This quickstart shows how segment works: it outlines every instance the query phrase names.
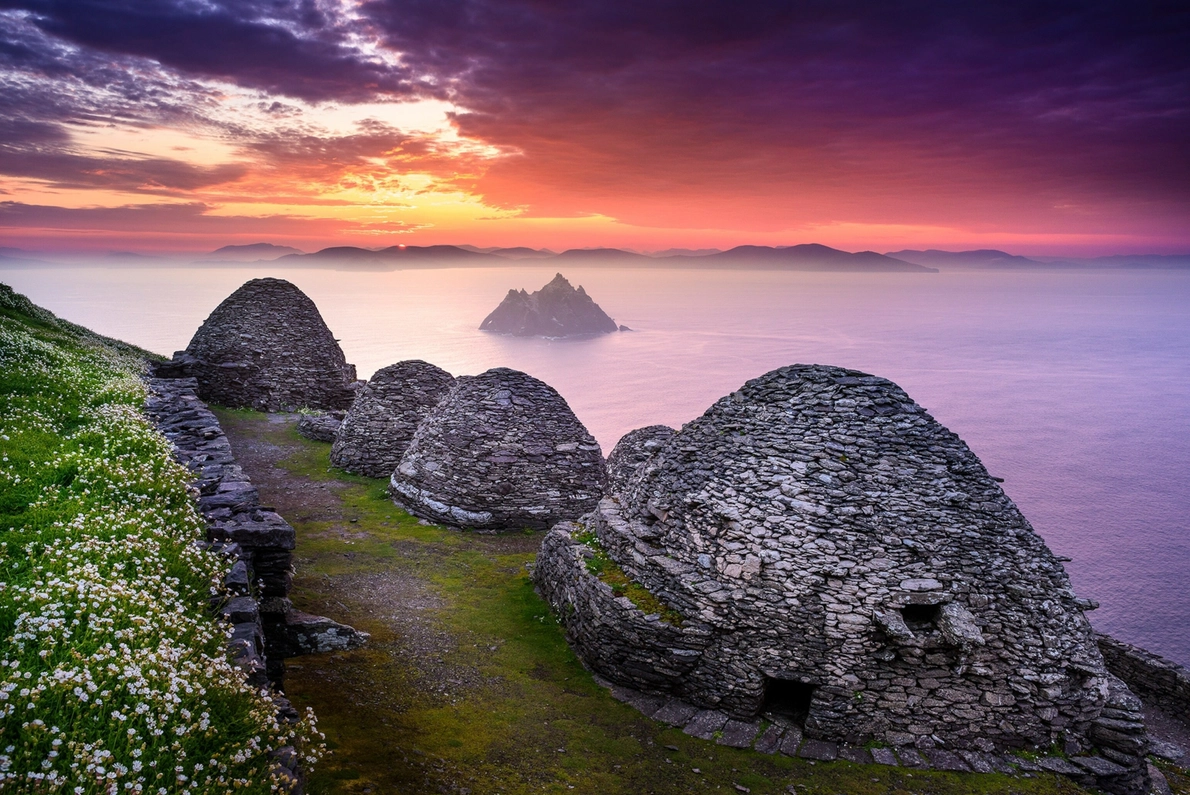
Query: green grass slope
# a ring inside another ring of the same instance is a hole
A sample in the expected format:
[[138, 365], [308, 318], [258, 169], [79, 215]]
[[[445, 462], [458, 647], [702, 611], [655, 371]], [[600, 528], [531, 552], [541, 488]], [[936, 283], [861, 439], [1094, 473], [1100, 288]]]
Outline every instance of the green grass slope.
[[255, 692], [226, 658], [227, 629], [214, 622], [206, 607], [229, 563], [195, 546], [205, 531], [187, 486], [187, 472], [171, 458], [169, 443], [143, 418], [145, 352], [61, 320], [0, 284], [0, 793], [211, 793], [272, 791], [270, 750], [291, 744], [305, 745], [314, 730], [310, 722], [295, 729], [278, 725], [267, 693]]

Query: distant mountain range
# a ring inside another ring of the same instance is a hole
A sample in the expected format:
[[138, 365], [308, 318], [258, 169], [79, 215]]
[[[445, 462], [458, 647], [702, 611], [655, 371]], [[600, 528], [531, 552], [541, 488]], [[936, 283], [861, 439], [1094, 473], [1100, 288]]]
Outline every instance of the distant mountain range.
[[330, 265], [353, 268], [384, 269], [408, 267], [504, 266], [509, 259], [532, 260], [534, 265], [579, 264], [591, 267], [707, 268], [855, 272], [933, 272], [934, 268], [904, 261], [870, 251], [851, 253], [816, 244], [806, 244], [786, 247], [740, 246], [729, 250], [652, 256], [614, 248], [572, 249], [559, 253], [525, 248], [481, 249], [471, 246], [396, 246], [374, 251], [356, 247], [332, 247], [310, 254], [292, 254], [278, 258], [275, 262], [296, 265]]
[[282, 256], [305, 253], [299, 249], [267, 243], [257, 243], [242, 245], [226, 245], [202, 257], [206, 261], [222, 261], [245, 262], [276, 259]]
[[1028, 258], [990, 249], [955, 252], [937, 250], [906, 250], [889, 252], [887, 256], [908, 262], [939, 269], [1037, 270], [1107, 269], [1181, 269], [1190, 268], [1190, 255], [1123, 255], [1089, 258]]
[[451, 267], [507, 267], [512, 260], [523, 266], [578, 265], [588, 267], [767, 270], [839, 272], [935, 272], [939, 270], [1006, 270], [1021, 271], [1076, 270], [1190, 269], [1190, 255], [1119, 255], [1091, 258], [1024, 257], [993, 249], [951, 252], [942, 250], [902, 250], [881, 254], [870, 250], [853, 253], [818, 244], [771, 247], [744, 245], [724, 251], [716, 249], [670, 249], [649, 254], [614, 248], [571, 249], [561, 252], [525, 247], [478, 247], [467, 245], [393, 246], [377, 250], [341, 245], [306, 254], [295, 248], [266, 243], [229, 245], [192, 259], [119, 252], [99, 255], [41, 253], [0, 246], [0, 268], [63, 267], [97, 264], [143, 267], [165, 267], [186, 262], [215, 267], [235, 267], [268, 261], [287, 267], [327, 267], [358, 270]]

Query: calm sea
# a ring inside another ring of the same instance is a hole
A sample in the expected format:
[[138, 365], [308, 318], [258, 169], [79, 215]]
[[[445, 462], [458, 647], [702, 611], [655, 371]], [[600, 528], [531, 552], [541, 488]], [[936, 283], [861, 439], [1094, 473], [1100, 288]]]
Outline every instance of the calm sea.
[[890, 378], [970, 444], [1056, 553], [1074, 558], [1067, 566], [1079, 594], [1103, 603], [1091, 618], [1098, 628], [1190, 665], [1190, 272], [831, 274], [567, 268], [565, 274], [633, 332], [579, 340], [516, 339], [482, 334], [476, 327], [511, 287], [537, 289], [554, 274], [543, 268], [420, 270], [377, 273], [244, 267], [234, 268], [0, 270], [0, 279], [67, 319], [166, 355], [184, 347], [205, 316], [242, 281], [261, 274], [287, 277], [312, 297], [363, 378], [382, 366], [407, 358], [423, 358], [458, 374], [473, 374], [498, 365], [524, 370], [555, 386], [608, 452], [624, 432], [653, 422], [678, 426], [702, 413], [715, 399], [768, 370], [794, 362], [838, 364]]

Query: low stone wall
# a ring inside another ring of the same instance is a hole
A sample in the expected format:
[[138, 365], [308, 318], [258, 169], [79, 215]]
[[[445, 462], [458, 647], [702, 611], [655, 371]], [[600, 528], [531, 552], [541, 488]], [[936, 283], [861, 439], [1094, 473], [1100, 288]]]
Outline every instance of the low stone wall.
[[1109, 670], [1146, 701], [1184, 722], [1190, 725], [1190, 670], [1179, 664], [1139, 647], [1124, 642], [1105, 634], [1098, 634], [1097, 639], [1099, 647]]
[[151, 394], [145, 409], [165, 436], [174, 444], [176, 457], [194, 473], [200, 511], [208, 521], [208, 540], [215, 549], [238, 558], [226, 585], [233, 597], [223, 609], [235, 628], [235, 641], [243, 641], [244, 666], [254, 678], [258, 667], [265, 672], [265, 683], [282, 684], [286, 613], [291, 609], [288, 596], [292, 579], [292, 554], [296, 538], [293, 528], [274, 511], [261, 505], [258, 492], [235, 460], [228, 441], [215, 416], [197, 396], [197, 382], [194, 378], [172, 379], [153, 378], [149, 382]]
[[[198, 493], [199, 508], [209, 524], [207, 548], [236, 560], [224, 581], [225, 594], [213, 598], [212, 607], [234, 628], [228, 644], [230, 658], [256, 688], [276, 687], [273, 698], [280, 721], [298, 722], [299, 714], [279, 691], [283, 678], [283, 657], [277, 644], [284, 642], [285, 613], [291, 577], [291, 554], [295, 544], [295, 532], [278, 514], [259, 505], [259, 495], [235, 460], [228, 442], [215, 416], [197, 396], [197, 381], [192, 378], [176, 379], [150, 378], [146, 413], [174, 446], [176, 458], [195, 474], [193, 484]], [[303, 791], [303, 777], [296, 752], [290, 747], [277, 751], [275, 773], [288, 783], [288, 791], [296, 795]]]
[[344, 412], [320, 412], [316, 413], [304, 413], [299, 416], [296, 428], [299, 434], [312, 440], [324, 442], [333, 442], [343, 420]]
[[619, 684], [659, 694], [673, 694], [672, 683], [684, 677], [698, 660], [711, 635], [699, 624], [678, 628], [666, 623], [656, 614], [647, 615], [625, 597], [616, 595], [610, 586], [588, 571], [586, 562], [593, 552], [573, 537], [580, 529], [571, 522], [557, 524], [546, 536], [533, 573], [533, 579], [540, 593], [550, 604], [579, 655], [592, 669]]

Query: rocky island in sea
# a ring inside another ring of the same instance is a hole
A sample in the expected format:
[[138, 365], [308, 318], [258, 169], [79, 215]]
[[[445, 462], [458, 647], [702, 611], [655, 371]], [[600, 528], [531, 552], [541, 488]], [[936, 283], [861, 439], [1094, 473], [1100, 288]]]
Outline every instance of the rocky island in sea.
[[582, 286], [575, 288], [559, 272], [546, 286], [530, 295], [524, 290], [511, 289], [503, 301], [481, 324], [480, 330], [519, 336], [541, 336], [554, 337], [615, 332], [620, 327], [587, 295]]

